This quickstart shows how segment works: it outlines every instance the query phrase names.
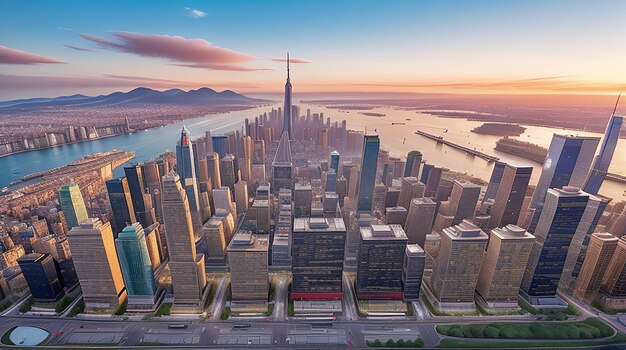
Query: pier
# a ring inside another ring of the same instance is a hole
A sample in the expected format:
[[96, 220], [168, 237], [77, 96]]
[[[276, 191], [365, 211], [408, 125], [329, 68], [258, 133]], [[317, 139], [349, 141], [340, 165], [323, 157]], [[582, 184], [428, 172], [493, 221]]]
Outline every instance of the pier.
[[492, 156], [482, 152], [463, 146], [453, 143], [442, 138], [444, 137], [433, 135], [419, 130], [414, 133], [423, 136], [439, 143], [442, 143], [448, 146], [471, 155], [477, 156], [489, 162], [499, 161], [499, 157]]

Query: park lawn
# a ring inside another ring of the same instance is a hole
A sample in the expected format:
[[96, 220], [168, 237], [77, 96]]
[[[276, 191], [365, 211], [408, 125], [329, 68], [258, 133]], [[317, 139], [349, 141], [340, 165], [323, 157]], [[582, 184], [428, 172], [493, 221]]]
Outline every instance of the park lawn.
[[613, 335], [615, 332], [609, 325], [596, 318], [591, 318], [584, 321], [566, 323], [544, 322], [518, 323], [497, 323], [462, 325], [443, 325], [436, 328], [438, 333], [448, 336], [462, 338], [512, 339], [553, 339], [557, 340], [574, 339], [584, 339], [605, 338]]
[[436, 347], [439, 348], [478, 348], [482, 349], [487, 348], [510, 348], [513, 346], [516, 348], [548, 348], [553, 347], [582, 348], [596, 346], [616, 344], [626, 344], [626, 336], [620, 333], [613, 338], [602, 340], [560, 341], [540, 342], [515, 342], [515, 343], [503, 341], [494, 342], [474, 341], [451, 339], [442, 339]]

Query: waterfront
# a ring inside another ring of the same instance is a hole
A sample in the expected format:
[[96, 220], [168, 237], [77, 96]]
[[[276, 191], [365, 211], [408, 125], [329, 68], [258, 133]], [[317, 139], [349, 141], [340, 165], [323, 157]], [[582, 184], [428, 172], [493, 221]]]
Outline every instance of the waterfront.
[[[417, 129], [439, 136], [443, 136], [447, 140], [498, 157], [503, 161], [519, 165], [534, 166], [531, 184], [536, 184], [541, 172], [541, 164], [519, 157], [494, 150], [495, 142], [501, 137], [474, 133], [469, 130], [483, 124], [481, 122], [439, 117], [413, 111], [384, 107], [375, 108], [369, 111], [386, 115], [383, 117], [364, 116], [356, 110], [339, 110], [300, 102], [301, 114], [305, 114], [308, 107], [312, 113], [322, 112], [333, 121], [346, 120], [349, 128], [364, 131], [367, 125], [367, 132], [380, 134], [383, 148], [388, 149], [394, 155], [405, 155], [409, 151], [415, 149], [421, 151], [428, 162], [454, 170], [464, 172], [488, 180], [493, 164], [475, 156], [467, 155], [450, 147], [435, 142], [415, 133]], [[180, 124], [173, 124], [168, 126], [92, 141], [73, 144], [42, 150], [16, 154], [0, 158], [0, 186], [6, 186], [28, 174], [49, 169], [69, 163], [87, 154], [118, 149], [137, 152], [134, 161], [142, 161], [155, 157], [167, 150], [173, 151], [179, 136]], [[194, 119], [189, 119], [185, 123], [194, 138], [202, 136], [207, 129], [215, 135], [238, 129], [245, 118], [252, 120], [259, 115], [281, 105], [277, 104], [235, 112], [214, 114]], [[518, 138], [548, 148], [553, 133], [601, 136], [600, 134], [560, 129], [524, 125], [527, 130]], [[610, 170], [613, 174], [626, 175], [626, 140], [620, 139]], [[600, 193], [618, 200], [624, 199], [625, 184], [612, 181], [605, 181]], [[116, 176], [122, 176], [122, 167], [115, 171]], [[395, 122], [405, 125], [391, 125]]]
[[[441, 136], [446, 140], [497, 157], [502, 161], [521, 166], [533, 166], [534, 170], [531, 179], [531, 184], [536, 184], [541, 174], [542, 164], [520, 157], [494, 150], [495, 145], [500, 136], [472, 133], [472, 129], [483, 124], [483, 121], [473, 121], [457, 118], [446, 118], [418, 112], [388, 107], [379, 107], [368, 109], [368, 112], [385, 114], [385, 117], [375, 117], [363, 115], [357, 110], [340, 110], [312, 104], [300, 103], [302, 114], [306, 113], [306, 109], [310, 108], [312, 112], [323, 112], [334, 120], [346, 120], [348, 128], [358, 130], [366, 130], [370, 133], [375, 133], [381, 135], [381, 148], [389, 150], [392, 155], [405, 156], [409, 150], [420, 150], [427, 162], [453, 170], [470, 174], [488, 181], [494, 164], [475, 156], [467, 155], [453, 148], [416, 134], [415, 131], [420, 130], [436, 136]], [[563, 129], [523, 125], [527, 130], [520, 136], [515, 138], [547, 148], [554, 133], [602, 137], [602, 134]], [[626, 139], [620, 139], [609, 170], [612, 174], [626, 175]], [[626, 184], [613, 181], [605, 181], [599, 193], [619, 201], [625, 199]]]

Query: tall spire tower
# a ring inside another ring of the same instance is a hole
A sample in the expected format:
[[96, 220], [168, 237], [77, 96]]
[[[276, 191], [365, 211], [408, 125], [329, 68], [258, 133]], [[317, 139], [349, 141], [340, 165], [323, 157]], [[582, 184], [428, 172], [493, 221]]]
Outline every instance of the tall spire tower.
[[293, 189], [294, 182], [293, 169], [293, 164], [290, 146], [290, 141], [293, 139], [292, 134], [293, 136], [291, 121], [291, 94], [292, 88], [289, 75], [289, 55], [287, 52], [287, 81], [285, 87], [284, 120], [284, 127], [280, 138], [279, 143], [272, 165], [272, 190], [276, 192], [281, 188]]
[[287, 51], [287, 78], [285, 86], [284, 108], [283, 112], [284, 116], [284, 124], [283, 131], [288, 131], [289, 140], [293, 140], [292, 117], [291, 119], [292, 105], [292, 86], [290, 80], [289, 54]]

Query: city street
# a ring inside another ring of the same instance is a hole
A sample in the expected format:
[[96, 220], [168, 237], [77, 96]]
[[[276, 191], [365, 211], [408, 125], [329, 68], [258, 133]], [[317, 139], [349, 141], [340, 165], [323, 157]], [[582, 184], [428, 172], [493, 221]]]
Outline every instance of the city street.
[[275, 303], [272, 315], [272, 320], [277, 321], [284, 320], [287, 315], [286, 312], [286, 308], [288, 292], [288, 275], [278, 275], [275, 279], [275, 290], [274, 299]]
[[213, 301], [210, 306], [210, 320], [220, 320], [220, 318], [224, 305], [228, 283], [228, 278], [225, 276], [218, 278], [216, 285], [216, 292]]

